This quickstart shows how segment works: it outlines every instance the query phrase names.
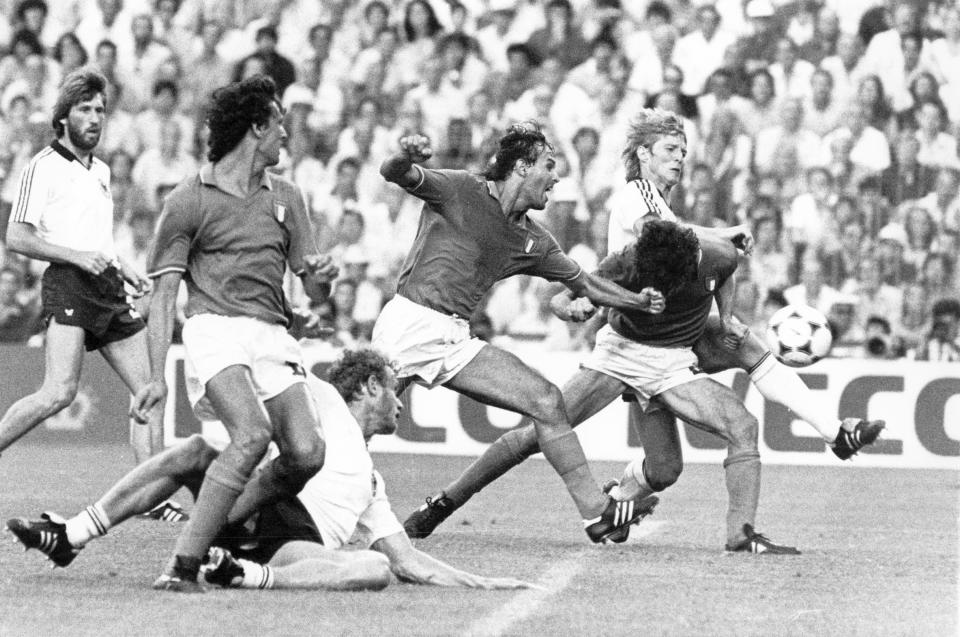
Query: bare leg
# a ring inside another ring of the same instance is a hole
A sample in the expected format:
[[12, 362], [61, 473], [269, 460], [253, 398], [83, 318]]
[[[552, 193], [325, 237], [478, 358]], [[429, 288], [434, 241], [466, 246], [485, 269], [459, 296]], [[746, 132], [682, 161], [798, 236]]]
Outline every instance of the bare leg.
[[228, 523], [245, 520], [263, 505], [299, 493], [305, 483], [322, 467], [325, 450], [325, 444], [319, 434], [318, 425], [306, 384], [299, 382], [265, 403], [271, 422], [275, 424], [275, 435], [281, 454], [250, 480], [230, 511]]
[[315, 543], [300, 541], [285, 543], [270, 561], [269, 566], [273, 571], [275, 588], [341, 590], [379, 590], [387, 586], [391, 579], [389, 560], [380, 553], [368, 550], [348, 551], [330, 549]]
[[207, 551], [211, 542], [226, 521], [227, 515], [248, 480], [251, 473], [266, 451], [272, 434], [272, 426], [256, 394], [249, 370], [246, 366], [232, 365], [219, 373], [206, 384], [206, 394], [229, 433], [231, 441], [218, 458], [209, 467], [197, 498], [193, 514], [177, 540], [174, 555], [200, 560]]
[[731, 389], [711, 378], [701, 378], [670, 389], [659, 395], [659, 399], [676, 415], [690, 423], [725, 439], [728, 444], [728, 456], [724, 464], [729, 501], [727, 520], [727, 543], [732, 546], [738, 544], [746, 537], [743, 531], [743, 524], [754, 525], [760, 490], [760, 460], [757, 448], [758, 426], [756, 418], [749, 413]]
[[[128, 338], [105, 345], [99, 351], [124, 382], [133, 395], [143, 386], [148, 383], [150, 374], [146, 330], [142, 330]], [[130, 418], [130, 443], [133, 449], [136, 464], [140, 464], [164, 448], [163, 431], [163, 404], [160, 408], [151, 410], [148, 423], [142, 424]]]
[[624, 500], [644, 497], [663, 490], [675, 483], [683, 469], [682, 449], [675, 417], [654, 400], [644, 412], [637, 403], [631, 403], [629, 411], [630, 424], [637, 433], [643, 446], [644, 456], [642, 460], [631, 461], [625, 469], [618, 486], [610, 494], [617, 499]]
[[540, 448], [556, 472], [561, 476], [583, 519], [591, 519], [600, 515], [607, 500], [599, 488], [590, 470], [581, 446], [568, 422], [561, 391], [514, 355], [492, 346], [485, 346], [469, 364], [447, 383], [447, 387], [489, 405], [500, 407], [528, 416], [533, 420]]
[[[444, 495], [458, 508], [464, 504], [476, 493], [530, 456], [538, 452], [539, 448], [534, 423], [527, 417], [518, 428], [506, 433], [499, 438], [453, 482], [444, 489]], [[624, 391], [625, 385], [615, 378], [590, 369], [582, 368], [563, 386], [562, 394], [570, 420], [571, 427], [576, 427], [600, 411]]]
[[76, 395], [84, 354], [84, 332], [82, 328], [58, 324], [52, 318], [46, 332], [45, 359], [45, 372], [43, 384], [38, 391], [23, 398], [12, 405], [0, 421], [0, 453], [45, 419], [57, 413], [71, 404]]

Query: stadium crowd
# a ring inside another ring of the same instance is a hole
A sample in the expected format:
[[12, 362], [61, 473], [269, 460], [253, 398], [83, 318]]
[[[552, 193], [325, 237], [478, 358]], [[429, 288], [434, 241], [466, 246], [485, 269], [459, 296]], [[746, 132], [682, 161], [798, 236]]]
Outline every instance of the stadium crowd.
[[[588, 271], [606, 254], [608, 197], [625, 180], [621, 156], [625, 126], [640, 107], [652, 105], [684, 116], [688, 142], [687, 171], [670, 204], [681, 219], [708, 227], [750, 223], [757, 248], [740, 266], [736, 314], [760, 334], [770, 313], [788, 303], [809, 304], [829, 316], [835, 337], [834, 355], [960, 361], [960, 157], [960, 7], [954, 1], [804, 0], [161, 0], [0, 0], [0, 167], [0, 227], [5, 228], [21, 170], [52, 137], [49, 117], [60, 79], [73, 68], [92, 63], [110, 80], [107, 123], [98, 151], [111, 168], [117, 250], [142, 270], [164, 196], [205, 161], [204, 104], [211, 90], [234, 79], [268, 73], [281, 91], [289, 140], [279, 171], [303, 188], [322, 249], [332, 254], [342, 269], [333, 297], [314, 308], [291, 281], [289, 297], [337, 330], [328, 340], [334, 347], [367, 341], [377, 315], [394, 290], [400, 267], [416, 233], [421, 202], [382, 178], [377, 169], [405, 134], [423, 132], [433, 143], [432, 167], [481, 169], [508, 124], [536, 118], [556, 147], [561, 177], [539, 219]], [[499, 283], [471, 324], [489, 339], [537, 340], [550, 349], [585, 349], [590, 335], [551, 316], [547, 302], [555, 291], [541, 280], [518, 276]], [[0, 248], [0, 342], [39, 342], [39, 264]]]

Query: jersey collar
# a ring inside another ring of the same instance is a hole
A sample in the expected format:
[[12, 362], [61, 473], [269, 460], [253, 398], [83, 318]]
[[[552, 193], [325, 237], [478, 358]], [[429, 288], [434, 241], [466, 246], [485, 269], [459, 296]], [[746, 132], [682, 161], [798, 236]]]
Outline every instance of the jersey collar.
[[[213, 170], [213, 163], [206, 163], [199, 169], [199, 178], [202, 184], [214, 187], [218, 189], [223, 190], [217, 182]], [[273, 191], [273, 186], [272, 181], [269, 175], [268, 171], [264, 170], [261, 178], [260, 187]]]
[[[76, 161], [82, 165], [86, 170], [88, 167], [85, 163], [67, 148], [57, 139], [56, 139], [51, 142], [50, 147], [61, 156], [68, 161]], [[91, 156], [91, 166], [92, 164], [92, 154]]]

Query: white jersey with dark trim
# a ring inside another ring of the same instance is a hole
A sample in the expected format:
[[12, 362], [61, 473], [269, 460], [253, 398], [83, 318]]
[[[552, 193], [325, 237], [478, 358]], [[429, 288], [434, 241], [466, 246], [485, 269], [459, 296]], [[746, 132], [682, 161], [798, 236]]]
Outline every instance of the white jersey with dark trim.
[[652, 182], [641, 178], [629, 182], [609, 199], [610, 216], [608, 230], [608, 254], [617, 253], [637, 240], [636, 226], [638, 221], [651, 214], [668, 221], [676, 222], [677, 218]]
[[59, 142], [55, 142], [37, 153], [22, 171], [10, 218], [11, 222], [27, 223], [35, 227], [39, 237], [51, 244], [81, 251], [96, 251], [111, 257], [116, 256], [113, 237], [113, 202], [110, 187], [110, 171], [107, 164], [92, 156], [89, 168]]
[[386, 495], [383, 478], [373, 467], [373, 463], [360, 427], [341, 396], [332, 385], [308, 374], [307, 387], [315, 405], [326, 447], [325, 462], [321, 470], [307, 482], [298, 497], [312, 518], [326, 546], [335, 549], [349, 543], [367, 548], [378, 540], [403, 531], [403, 527], [392, 511]]

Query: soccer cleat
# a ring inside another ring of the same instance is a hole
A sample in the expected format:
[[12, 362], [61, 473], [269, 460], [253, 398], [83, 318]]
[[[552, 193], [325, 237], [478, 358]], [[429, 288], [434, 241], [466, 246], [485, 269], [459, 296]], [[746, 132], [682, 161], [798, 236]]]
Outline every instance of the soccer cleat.
[[7, 521], [6, 527], [27, 550], [32, 548], [43, 552], [55, 566], [66, 567], [73, 561], [82, 548], [72, 546], [67, 538], [65, 520], [56, 514], [49, 512], [44, 512], [41, 516], [41, 520], [30, 521], [23, 518], [15, 518]]
[[141, 514], [141, 517], [145, 518], [170, 522], [177, 522], [189, 520], [189, 516], [180, 504], [172, 500], [167, 500], [145, 513]]
[[885, 426], [885, 421], [881, 420], [865, 421], [867, 420], [844, 419], [831, 449], [836, 456], [843, 461], [849, 459], [865, 446], [874, 443]]
[[585, 522], [585, 531], [592, 542], [597, 543], [606, 543], [620, 537], [620, 531], [639, 521], [652, 513], [659, 500], [654, 494], [645, 497], [622, 501], [617, 501], [608, 497], [608, 502], [600, 517], [593, 521]]
[[175, 555], [164, 571], [154, 582], [152, 586], [155, 590], [164, 590], [173, 592], [192, 593], [201, 593], [205, 592], [197, 579], [200, 566], [200, 559], [192, 556]]
[[[608, 542], [619, 543], [623, 543], [629, 538], [630, 526], [625, 526], [618, 529], [607, 538]], [[608, 479], [602, 486], [603, 493], [608, 494], [614, 487], [619, 486], [619, 481], [615, 479]]]
[[423, 539], [431, 535], [435, 528], [454, 512], [457, 508], [443, 491], [435, 497], [427, 497], [425, 503], [411, 514], [404, 523], [404, 531], [411, 539]]
[[768, 553], [782, 555], [798, 555], [802, 553], [794, 547], [776, 544], [765, 536], [755, 531], [751, 524], [744, 524], [743, 531], [746, 537], [743, 541], [735, 545], [726, 545], [725, 550], [729, 552]]
[[244, 567], [232, 555], [228, 550], [220, 547], [210, 547], [206, 560], [201, 568], [205, 581], [211, 584], [226, 588], [240, 586], [244, 576]]

